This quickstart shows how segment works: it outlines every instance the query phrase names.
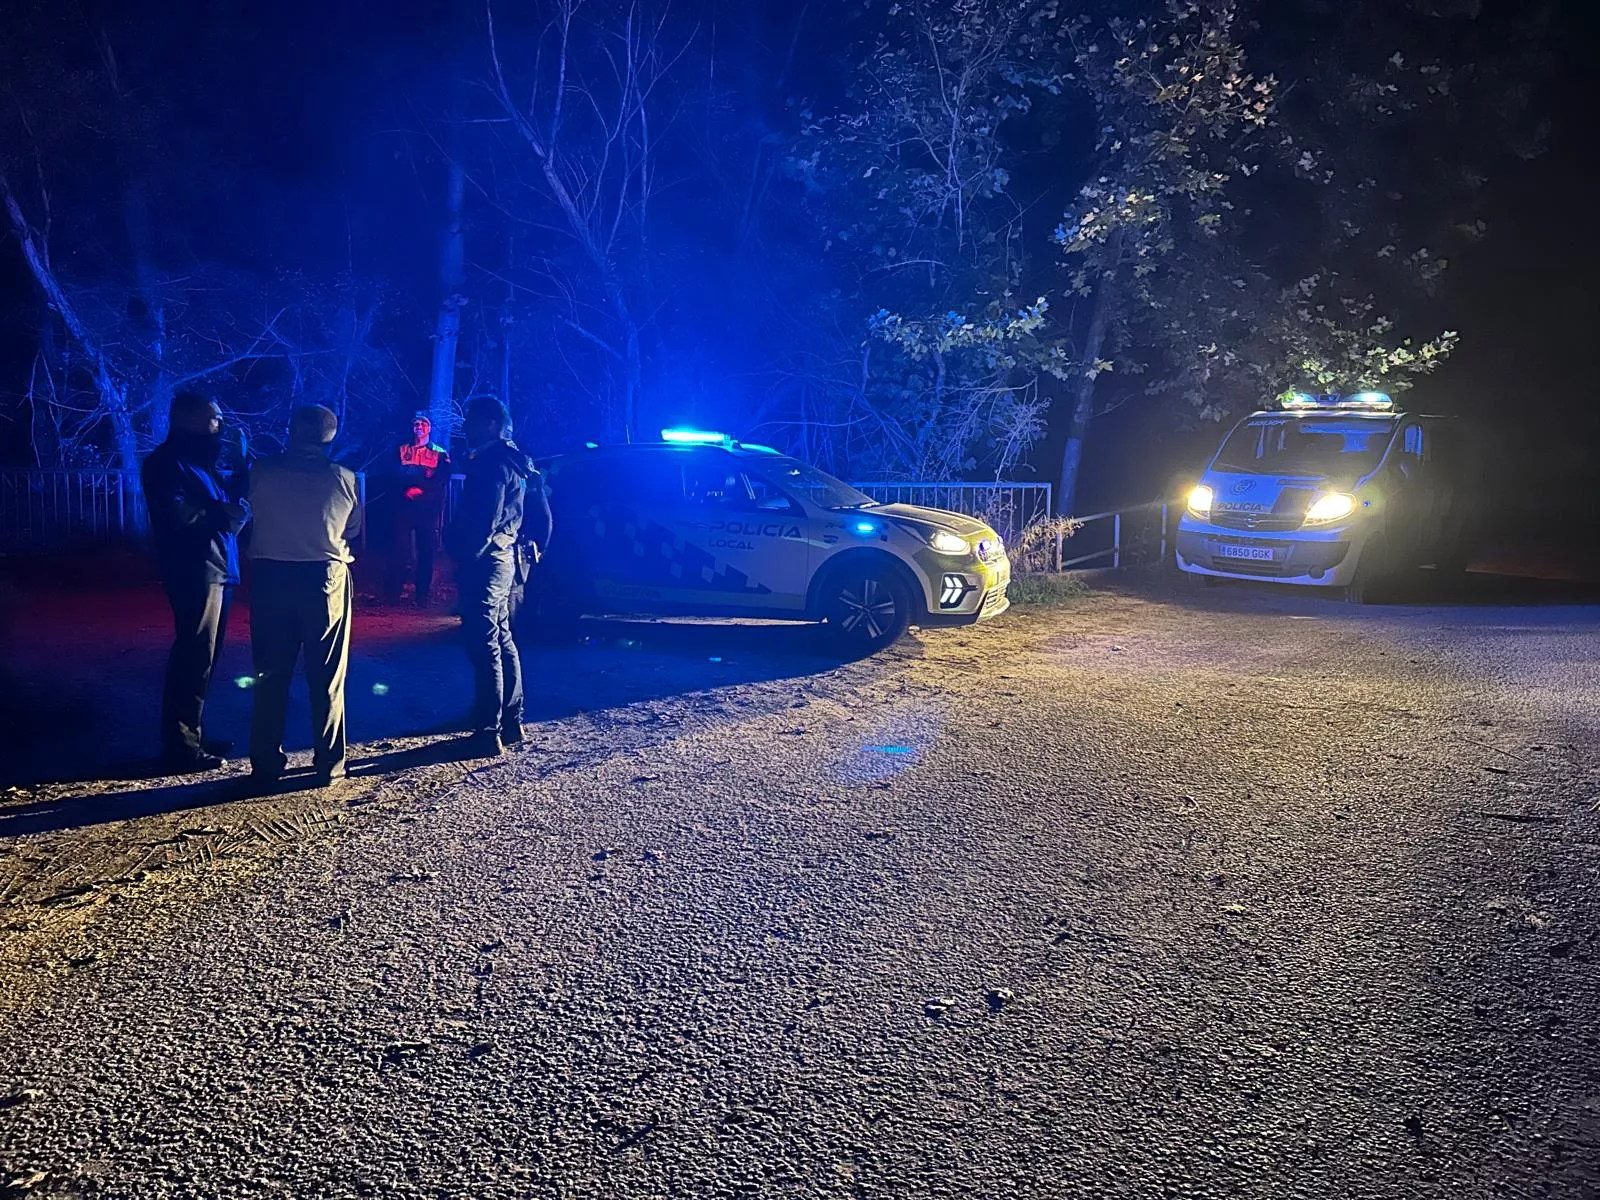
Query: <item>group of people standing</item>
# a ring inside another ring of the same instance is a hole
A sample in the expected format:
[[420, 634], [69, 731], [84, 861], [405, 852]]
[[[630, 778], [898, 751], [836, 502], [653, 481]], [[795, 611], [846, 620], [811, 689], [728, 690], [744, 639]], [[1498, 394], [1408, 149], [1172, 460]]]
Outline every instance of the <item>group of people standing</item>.
[[[174, 773], [190, 774], [220, 769], [232, 747], [204, 736], [205, 701], [225, 638], [234, 589], [240, 582], [240, 540], [244, 538], [251, 567], [250, 589], [253, 707], [249, 750], [252, 783], [262, 791], [277, 787], [288, 766], [283, 744], [290, 683], [302, 655], [311, 700], [314, 779], [324, 785], [347, 774], [346, 689], [351, 637], [353, 542], [362, 531], [364, 516], [356, 475], [330, 458], [339, 423], [331, 409], [312, 405], [293, 410], [285, 453], [255, 460], [240, 452], [225, 464], [222, 410], [206, 394], [184, 390], [173, 398], [168, 438], [143, 462], [142, 477], [159, 571], [172, 611], [175, 637], [166, 668], [160, 721], [163, 767]], [[456, 562], [463, 632], [475, 679], [470, 754], [494, 755], [523, 740], [521, 664], [511, 630], [511, 607], [522, 551], [549, 543], [550, 511], [538, 473], [513, 440], [508, 410], [493, 396], [469, 401], [463, 426], [469, 448], [464, 486], [444, 541]], [[415, 538], [418, 558], [416, 599], [426, 606], [450, 473], [446, 451], [430, 443], [427, 421], [418, 418], [409, 447], [401, 447], [400, 537]], [[395, 599], [396, 564], [391, 560], [387, 591]]]

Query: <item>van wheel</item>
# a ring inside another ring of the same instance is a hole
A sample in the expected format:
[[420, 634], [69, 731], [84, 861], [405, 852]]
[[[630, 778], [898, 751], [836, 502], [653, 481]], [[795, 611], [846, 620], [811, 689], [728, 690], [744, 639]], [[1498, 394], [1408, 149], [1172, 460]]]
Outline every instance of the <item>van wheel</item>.
[[823, 602], [824, 617], [832, 640], [840, 650], [858, 653], [872, 653], [895, 642], [910, 627], [912, 607], [910, 590], [892, 570], [863, 563], [841, 569], [829, 579]]
[[1367, 605], [1381, 602], [1381, 594], [1387, 579], [1387, 542], [1375, 540], [1364, 549], [1353, 579], [1345, 588], [1344, 595], [1346, 602], [1356, 605]]

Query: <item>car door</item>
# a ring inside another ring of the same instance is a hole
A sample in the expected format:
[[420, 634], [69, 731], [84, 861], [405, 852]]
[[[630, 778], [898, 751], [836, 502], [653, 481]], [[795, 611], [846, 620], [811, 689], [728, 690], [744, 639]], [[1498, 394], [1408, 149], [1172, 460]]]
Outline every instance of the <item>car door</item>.
[[569, 569], [584, 576], [598, 601], [614, 603], [619, 611], [647, 611], [672, 600], [675, 533], [669, 516], [682, 508], [682, 482], [677, 463], [664, 452], [644, 450], [598, 460], [580, 476], [582, 492], [569, 503], [579, 526], [574, 539], [558, 531], [553, 544], [566, 547]]
[[681, 552], [673, 569], [675, 587], [684, 603], [707, 611], [724, 610], [793, 613], [804, 609], [810, 550], [804, 534], [804, 513], [798, 503], [771, 483], [748, 473], [738, 457], [716, 447], [677, 452], [682, 466], [683, 502], [671, 525]]

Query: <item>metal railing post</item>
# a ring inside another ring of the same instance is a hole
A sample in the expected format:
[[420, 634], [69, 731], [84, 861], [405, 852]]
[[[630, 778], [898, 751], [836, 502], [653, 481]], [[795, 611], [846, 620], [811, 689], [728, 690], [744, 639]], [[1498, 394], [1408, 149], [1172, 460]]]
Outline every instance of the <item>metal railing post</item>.
[[1121, 538], [1122, 516], [1120, 511], [1113, 516], [1113, 536], [1112, 563], [1113, 569], [1120, 569], [1121, 563]]
[[1162, 566], [1166, 563], [1167, 556], [1169, 511], [1167, 502], [1163, 502], [1161, 506], [1161, 529], [1159, 559]]

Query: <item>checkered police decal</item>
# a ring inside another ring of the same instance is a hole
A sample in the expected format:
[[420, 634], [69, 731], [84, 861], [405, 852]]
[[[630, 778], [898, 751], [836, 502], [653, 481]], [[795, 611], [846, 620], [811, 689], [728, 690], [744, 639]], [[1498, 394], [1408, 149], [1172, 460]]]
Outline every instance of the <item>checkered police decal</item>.
[[719, 565], [717, 558], [704, 548], [685, 542], [664, 525], [645, 519], [628, 509], [590, 510], [593, 540], [601, 562], [614, 569], [619, 578], [639, 584], [748, 595], [770, 595], [772, 589], [752, 581], [745, 573], [729, 565]]

